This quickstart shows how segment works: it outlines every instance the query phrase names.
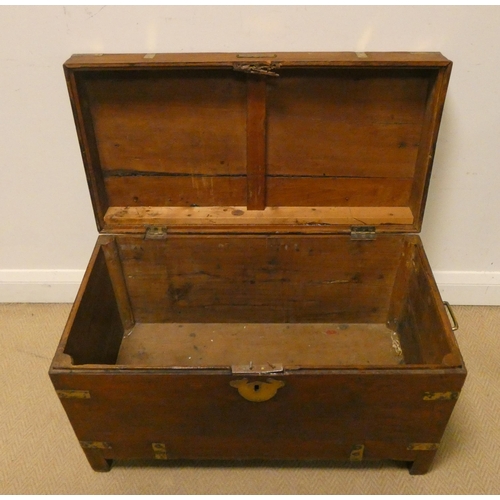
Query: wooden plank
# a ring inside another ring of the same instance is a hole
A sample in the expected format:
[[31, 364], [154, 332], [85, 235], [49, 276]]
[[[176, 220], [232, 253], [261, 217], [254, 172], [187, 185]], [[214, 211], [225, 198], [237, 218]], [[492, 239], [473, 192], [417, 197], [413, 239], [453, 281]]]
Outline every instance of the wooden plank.
[[[186, 292], [171, 285], [168, 281], [158, 278], [154, 281], [150, 276], [151, 288], [147, 294], [148, 299], [156, 301], [156, 305], [152, 307], [143, 291], [147, 284], [144, 278], [136, 276], [131, 286], [131, 297], [134, 308], [136, 320], [140, 322], [224, 322], [228, 323], [253, 322], [355, 322], [361, 318], [367, 322], [380, 322], [386, 315], [391, 288], [383, 285], [367, 285], [353, 284], [349, 286], [303, 285], [299, 282], [292, 282], [290, 286], [304, 290], [306, 298], [290, 297], [290, 290], [281, 283], [264, 283], [257, 297], [246, 284], [244, 289], [239, 283], [217, 282], [206, 284], [203, 288], [193, 289], [186, 279], [181, 285], [188, 287]], [[332, 303], [326, 303], [327, 292]], [[189, 300], [185, 299], [183, 293], [189, 293]], [[170, 295], [166, 295], [165, 288], [169, 291]], [[280, 294], [281, 298], [274, 295]]]
[[266, 169], [266, 79], [263, 77], [257, 77], [249, 76], [247, 83], [248, 94], [247, 97], [247, 124], [246, 128], [247, 138], [247, 206], [248, 210], [263, 210], [266, 205], [266, 181], [265, 177]]
[[402, 368], [379, 370], [342, 370], [283, 374], [271, 377], [286, 383], [271, 400], [261, 403], [251, 403], [242, 398], [230, 382], [243, 378], [225, 373], [195, 373], [142, 370], [134, 373], [120, 368], [88, 374], [84, 372], [52, 372], [51, 377], [57, 387], [86, 386], [96, 396], [83, 405], [71, 400], [62, 402], [79, 440], [106, 439], [113, 448], [104, 451], [111, 458], [152, 458], [151, 440], [164, 441], [169, 458], [253, 459], [258, 458], [305, 459], [332, 458], [348, 460], [353, 443], [365, 443], [366, 458], [415, 461], [421, 452], [407, 450], [409, 442], [440, 442], [456, 401], [431, 403], [422, 400], [422, 394], [430, 387], [445, 387], [459, 391], [463, 384], [464, 375], [461, 370], [414, 370]]
[[[345, 207], [393, 207], [403, 213], [409, 213], [409, 200], [412, 187], [412, 179], [290, 177], [267, 177], [267, 203], [269, 207], [295, 209], [299, 214], [303, 207], [334, 208], [341, 209]], [[243, 176], [204, 176], [194, 175], [172, 176], [150, 175], [146, 176], [113, 176], [104, 178], [110, 206], [115, 207], [141, 207], [149, 206], [158, 207], [214, 207], [243, 206], [246, 212], [247, 190], [247, 178]]]
[[406, 340], [407, 344], [412, 346], [414, 353], [414, 360], [420, 360], [424, 363], [441, 363], [446, 366], [463, 366], [463, 362], [442, 303], [441, 298], [425, 256], [422, 245], [418, 237], [413, 237], [414, 250], [410, 254], [411, 261], [406, 264], [410, 270], [410, 274], [404, 286], [402, 305], [398, 307], [399, 313], [396, 327], [402, 341]]
[[421, 145], [417, 159], [414, 184], [411, 195], [410, 202], [410, 206], [415, 216], [415, 223], [417, 231], [419, 231], [422, 223], [432, 169], [439, 128], [444, 108], [444, 104], [452, 67], [452, 63], [450, 61], [448, 65], [435, 72], [435, 79], [429, 84], [429, 94], [425, 111], [424, 124], [422, 131]]
[[312, 324], [296, 323], [285, 324], [277, 323], [246, 323], [154, 323], [150, 324], [139, 324], [123, 340], [116, 364], [146, 367], [213, 367], [226, 368], [236, 365], [252, 365], [259, 371], [259, 364], [276, 363], [283, 365], [286, 369], [302, 367], [357, 365], [399, 365], [403, 357], [394, 350], [392, 343], [394, 334], [385, 324], [333, 323], [316, 323]]
[[350, 177], [273, 177], [267, 176], [267, 205], [271, 207], [308, 207], [313, 206], [318, 207], [387, 207], [404, 208], [409, 206], [409, 200], [413, 182], [411, 178], [402, 179], [398, 178]]
[[[355, 221], [352, 225], [373, 225], [377, 226], [381, 224], [383, 225], [402, 224], [411, 224], [413, 217], [410, 211], [405, 207], [350, 207], [351, 215]], [[376, 231], [380, 231], [379, 227]], [[381, 222], [383, 220], [386, 222]]]
[[119, 68], [126, 69], [150, 67], [154, 68], [161, 67], [192, 66], [227, 66], [232, 67], [233, 62], [262, 61], [277, 61], [284, 65], [308, 64], [315, 65], [380, 66], [386, 65], [403, 66], [434, 66], [446, 65], [449, 60], [437, 52], [366, 52], [366, 57], [360, 58], [356, 52], [257, 52], [252, 54], [244, 53], [184, 53], [180, 54], [168, 53], [158, 53], [151, 57], [144, 57], [148, 54], [74, 54], [64, 65], [74, 69], [97, 68]]
[[309, 175], [314, 176], [412, 178], [414, 174], [419, 147], [421, 124], [405, 124], [401, 125], [387, 124], [362, 125], [354, 126], [347, 123], [323, 123], [320, 130], [315, 134], [317, 123], [307, 126], [307, 122], [315, 118], [311, 117], [304, 120], [293, 118], [273, 129], [269, 129], [269, 148], [268, 175]]
[[293, 236], [273, 237], [251, 236], [186, 236], [170, 235], [166, 241], [144, 240], [139, 237], [122, 237], [118, 240], [124, 273], [136, 321], [141, 322], [259, 322], [385, 322], [396, 271], [397, 259], [402, 247], [401, 237], [382, 237], [370, 242], [353, 241], [344, 236]]
[[399, 333], [399, 338], [402, 350], [403, 350], [405, 363], [410, 364], [416, 364], [423, 363], [423, 357], [416, 337], [417, 333], [416, 329], [412, 328], [399, 328], [404, 324], [403, 319], [407, 306], [407, 301], [411, 300], [408, 285], [414, 270], [413, 265], [416, 250], [415, 247], [417, 241], [412, 238], [408, 238], [405, 243], [404, 248], [399, 261], [399, 265], [394, 284], [387, 320], [388, 326]]
[[86, 175], [98, 230], [102, 230], [104, 214], [109, 206], [101, 168], [98, 147], [91, 117], [91, 112], [88, 106], [88, 98], [84, 84], [79, 74], [65, 67], [65, 74], [73, 113]]
[[120, 257], [117, 244], [114, 237], [109, 237], [107, 241], [102, 245], [102, 250], [105, 256], [106, 264], [111, 281], [122, 323], [124, 331], [126, 332], [132, 328], [135, 322], [134, 320], [133, 313], [128, 295], [121, 265]]
[[210, 286], [210, 280], [231, 280], [246, 286], [260, 283], [259, 277], [265, 278], [268, 283], [300, 282], [301, 278], [328, 291], [328, 285], [349, 285], [358, 283], [375, 284], [392, 287], [403, 243], [401, 236], [384, 236], [369, 242], [352, 240], [345, 235], [279, 236], [244, 235], [238, 236], [171, 235], [166, 241], [146, 240], [139, 236], [120, 236], [118, 240], [125, 278], [139, 279], [141, 262], [146, 263], [145, 274], [158, 272], [166, 276], [168, 268], [177, 276], [198, 281]]
[[136, 175], [140, 173], [201, 174], [211, 175], [228, 174], [245, 174], [245, 154], [246, 88], [241, 76], [236, 73], [205, 71], [179, 71], [134, 74], [119, 72], [86, 75], [86, 86], [103, 170], [107, 173]]
[[463, 368], [464, 364], [457, 341], [451, 327], [450, 321], [444, 307], [440, 293], [422, 243], [419, 236], [414, 236], [417, 242], [416, 246], [417, 262], [416, 273], [419, 274], [419, 285], [421, 288], [428, 287], [428, 295], [431, 299], [432, 307], [427, 312], [434, 316], [430, 320], [441, 329], [440, 336], [445, 339], [443, 344], [446, 344], [445, 350], [447, 351], [441, 362], [448, 366], [459, 366]]
[[64, 353], [72, 357], [74, 364], [97, 363], [104, 363], [111, 364], [115, 362], [124, 331], [110, 276], [107, 267], [104, 252], [100, 249], [94, 262], [93, 267], [74, 318], [65, 346]]
[[119, 207], [125, 206], [134, 207], [150, 206], [167, 207], [190, 207], [246, 205], [246, 176], [199, 176], [195, 175], [173, 176], [154, 176], [118, 177], [106, 177], [105, 184], [110, 204]]
[[107, 227], [135, 226], [136, 231], [142, 231], [145, 225], [176, 226], [233, 226], [233, 229], [238, 227], [263, 225], [268, 226], [280, 225], [311, 227], [315, 225], [375, 225], [380, 224], [409, 225], [414, 221], [410, 210], [406, 207], [268, 207], [264, 210], [259, 212], [247, 210], [245, 206], [197, 207], [188, 207], [142, 206], [138, 207], [122, 206], [110, 208], [105, 217]]
[[[169, 226], [167, 230], [169, 235], [184, 235], [188, 234], [207, 235], [286, 235], [290, 234], [299, 235], [350, 235], [354, 224], [338, 224], [313, 223], [301, 225], [281, 224], [273, 224], [239, 225], [235, 224], [219, 225], [197, 225], [181, 224]], [[104, 225], [104, 231], [118, 235], [142, 235], [143, 237], [148, 226], [155, 226], [156, 224], [149, 224], [145, 226], [126, 224]], [[408, 232], [412, 225], [406, 224], [383, 224], [375, 228], [377, 234], [399, 234]], [[360, 224], [359, 220], [354, 223]]]
[[[254, 76], [211, 68], [209, 60], [202, 72], [181, 68], [182, 56], [166, 57], [164, 64], [176, 71], [155, 71], [155, 66], [140, 66], [153, 70], [142, 72], [113, 71], [103, 62], [102, 71], [67, 69], [81, 82], [73, 88], [77, 104], [81, 106], [80, 126], [85, 127], [81, 151], [91, 157], [87, 172], [99, 229], [104, 229], [103, 219], [108, 207], [137, 206], [242, 206], [262, 210], [265, 206], [408, 207], [421, 216], [428, 178], [422, 149], [431, 148], [434, 130], [424, 131], [424, 142], [420, 142], [420, 131], [430, 112], [426, 105], [428, 83], [447, 60], [439, 56], [411, 56], [405, 66], [397, 66], [403, 60], [400, 55], [359, 57], [355, 54], [339, 55], [339, 67], [332, 56], [321, 63], [316, 55], [305, 54], [305, 62], [310, 68], [290, 69], [295, 63], [291, 54], [285, 57], [279, 79], [253, 80]], [[266, 138], [266, 91], [268, 103], [268, 134]], [[255, 113], [246, 129], [247, 113]], [[366, 59], [372, 63], [358, 67], [358, 62]], [[262, 177], [266, 169], [266, 155], [269, 161], [266, 180]], [[247, 110], [247, 84], [248, 77], [250, 93]], [[247, 59], [259, 62], [261, 58], [250, 55]], [[415, 230], [413, 220], [407, 230]], [[263, 62], [274, 58], [263, 55]], [[390, 217], [386, 222], [397, 224]]]
[[96, 263], [102, 258], [102, 244], [105, 240], [103, 236], [99, 236], [92, 253], [87, 266], [69, 315], [55, 356], [52, 365], [62, 362], [64, 364], [68, 359], [67, 355], [64, 354], [64, 348], [72, 331], [75, 319], [79, 313], [82, 302], [87, 293], [86, 291], [89, 282], [94, 273], [94, 268], [96, 267]]
[[413, 178], [419, 145], [428, 86], [429, 72], [425, 70], [344, 70], [290, 70], [282, 73], [278, 80], [269, 85], [268, 124], [268, 175], [298, 175]]

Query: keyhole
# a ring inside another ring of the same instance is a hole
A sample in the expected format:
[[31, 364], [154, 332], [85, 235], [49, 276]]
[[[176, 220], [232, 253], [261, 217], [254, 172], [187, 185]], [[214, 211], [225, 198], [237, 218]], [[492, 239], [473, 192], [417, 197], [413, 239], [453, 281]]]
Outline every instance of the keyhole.
[[257, 392], [259, 391], [260, 387], [260, 385], [258, 384], [254, 384], [254, 391]]

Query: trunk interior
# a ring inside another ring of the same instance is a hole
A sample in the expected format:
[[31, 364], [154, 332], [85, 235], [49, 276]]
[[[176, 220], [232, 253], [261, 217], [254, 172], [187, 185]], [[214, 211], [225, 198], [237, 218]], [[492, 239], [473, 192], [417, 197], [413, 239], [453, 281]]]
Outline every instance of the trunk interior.
[[114, 367], [197, 369], [228, 369], [238, 365], [257, 372], [265, 367], [271, 373], [275, 366], [285, 370], [343, 368], [459, 366], [461, 359], [419, 238], [407, 235], [381, 235], [372, 241], [356, 241], [345, 235], [171, 235], [165, 240], [148, 240], [138, 236], [100, 237], [73, 316], [64, 347], [74, 365], [108, 365]]

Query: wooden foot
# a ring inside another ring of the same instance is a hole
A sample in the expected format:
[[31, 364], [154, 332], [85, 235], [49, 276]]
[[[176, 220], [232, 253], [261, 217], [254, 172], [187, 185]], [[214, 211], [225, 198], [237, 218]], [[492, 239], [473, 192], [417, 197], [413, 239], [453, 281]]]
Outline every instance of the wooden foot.
[[84, 449], [85, 454], [89, 463], [94, 471], [99, 472], [109, 472], [112, 466], [113, 460], [109, 459], [105, 459], [103, 455], [102, 450], [96, 449]]
[[436, 452], [436, 450], [432, 450], [428, 451], [418, 451], [419, 454], [416, 460], [412, 462], [409, 462], [409, 473], [412, 475], [422, 475], [427, 473], [430, 469], [432, 465]]

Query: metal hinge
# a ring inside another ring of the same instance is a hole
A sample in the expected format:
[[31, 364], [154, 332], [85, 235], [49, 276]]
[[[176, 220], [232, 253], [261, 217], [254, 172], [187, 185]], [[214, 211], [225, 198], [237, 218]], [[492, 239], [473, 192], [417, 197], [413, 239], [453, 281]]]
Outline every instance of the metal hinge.
[[351, 226], [351, 240], [376, 240], [376, 230], [374, 226]]
[[273, 63], [266, 64], [258, 63], [234, 63], [233, 68], [236, 71], [241, 71], [246, 73], [277, 77], [280, 75], [275, 71], [279, 68], [279, 64]]
[[165, 227], [155, 226], [151, 226], [146, 229], [145, 238], [146, 240], [153, 239], [162, 240], [167, 238], [167, 228]]

